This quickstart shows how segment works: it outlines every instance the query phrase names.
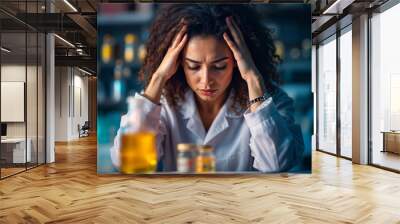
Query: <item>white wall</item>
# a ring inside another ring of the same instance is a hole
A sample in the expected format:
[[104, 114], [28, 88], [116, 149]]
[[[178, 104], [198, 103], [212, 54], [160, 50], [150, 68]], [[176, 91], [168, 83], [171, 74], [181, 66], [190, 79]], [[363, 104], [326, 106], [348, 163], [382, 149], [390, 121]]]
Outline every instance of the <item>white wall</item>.
[[[11, 64], [7, 65], [1, 65], [1, 81], [11, 81], [26, 82], [25, 77], [26, 74], [25, 65]], [[7, 137], [25, 137], [25, 122], [7, 122]], [[27, 103], [31, 106], [31, 110], [36, 108], [36, 104], [31, 104], [31, 102], [34, 102], [34, 97], [36, 100], [36, 88], [27, 88]], [[34, 120], [36, 124], [36, 114], [28, 113], [28, 123]], [[32, 66], [27, 66], [27, 70], [28, 74], [36, 73], [36, 67]], [[36, 85], [36, 81], [33, 83], [31, 79], [29, 82], [30, 85]], [[33, 127], [32, 123], [31, 125], [28, 125], [28, 128]], [[1, 108], [1, 110], [7, 110], [7, 108]], [[30, 133], [28, 129], [28, 138]], [[36, 131], [36, 126], [34, 128]]]
[[68, 141], [68, 127], [67, 123], [69, 114], [68, 113], [68, 106], [69, 108], [68, 101], [69, 100], [68, 93], [69, 80], [68, 71], [68, 67], [56, 67], [55, 70], [55, 127], [55, 141]]
[[88, 119], [88, 78], [81, 72], [78, 69], [70, 67], [56, 67], [56, 76], [55, 111], [56, 126], [55, 141], [67, 141], [79, 138], [78, 137], [78, 124], [83, 125]]

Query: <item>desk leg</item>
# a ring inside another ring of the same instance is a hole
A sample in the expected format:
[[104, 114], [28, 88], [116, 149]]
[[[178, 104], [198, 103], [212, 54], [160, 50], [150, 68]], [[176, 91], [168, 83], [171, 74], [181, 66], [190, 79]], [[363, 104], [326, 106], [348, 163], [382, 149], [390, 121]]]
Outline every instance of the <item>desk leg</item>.
[[386, 137], [385, 133], [381, 133], [383, 134], [383, 150], [380, 152], [386, 152], [386, 149], [385, 151], [386, 147]]

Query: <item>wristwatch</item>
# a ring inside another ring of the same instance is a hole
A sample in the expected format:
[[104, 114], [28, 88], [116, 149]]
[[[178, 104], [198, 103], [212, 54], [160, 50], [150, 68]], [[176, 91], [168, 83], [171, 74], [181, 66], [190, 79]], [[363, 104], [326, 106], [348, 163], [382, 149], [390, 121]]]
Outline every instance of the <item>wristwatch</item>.
[[255, 103], [258, 102], [262, 102], [266, 100], [270, 97], [271, 97], [271, 93], [270, 95], [269, 92], [265, 92], [264, 95], [260, 96], [248, 101], [248, 106], [250, 106]]

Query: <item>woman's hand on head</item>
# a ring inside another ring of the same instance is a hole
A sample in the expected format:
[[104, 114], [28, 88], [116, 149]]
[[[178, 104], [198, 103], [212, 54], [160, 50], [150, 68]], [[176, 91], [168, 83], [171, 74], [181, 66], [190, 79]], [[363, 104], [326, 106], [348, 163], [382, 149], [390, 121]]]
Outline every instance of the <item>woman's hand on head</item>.
[[179, 61], [178, 61], [180, 53], [185, 45], [187, 41], [187, 25], [183, 25], [179, 31], [175, 36], [174, 40], [173, 40], [171, 45], [168, 49], [161, 63], [155, 73], [156, 76], [160, 76], [161, 77], [166, 81], [170, 79], [176, 72], [179, 64]]
[[232, 34], [233, 40], [229, 36], [226, 32], [223, 35], [224, 38], [227, 44], [233, 53], [235, 59], [237, 63], [238, 68], [243, 79], [248, 82], [253, 78], [260, 78], [259, 72], [254, 62], [250, 51], [246, 43], [243, 35], [239, 27], [233, 19], [232, 17], [227, 17], [226, 20], [227, 25], [230, 32]]
[[[265, 93], [266, 89], [264, 83], [263, 77], [259, 72], [252, 58], [251, 52], [246, 44], [242, 33], [238, 26], [232, 18], [233, 17], [227, 17], [226, 20], [231, 35], [232, 33], [233, 41], [225, 32], [223, 36], [227, 44], [233, 53], [235, 59], [237, 63], [238, 68], [242, 77], [246, 82], [248, 87], [249, 99], [254, 99], [261, 96]], [[258, 102], [251, 105], [250, 109], [252, 112], [256, 111], [257, 107], [261, 105], [261, 102]]]

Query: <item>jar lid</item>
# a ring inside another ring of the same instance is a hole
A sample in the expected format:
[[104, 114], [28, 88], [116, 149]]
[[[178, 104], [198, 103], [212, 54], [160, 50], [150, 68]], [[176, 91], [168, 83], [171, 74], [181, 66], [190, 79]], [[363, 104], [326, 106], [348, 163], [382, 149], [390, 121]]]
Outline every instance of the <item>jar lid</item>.
[[182, 152], [186, 151], [190, 151], [196, 147], [196, 145], [195, 144], [187, 143], [181, 143], [177, 144], [177, 150]]
[[198, 146], [198, 151], [201, 152], [210, 152], [214, 150], [214, 148], [212, 146], [208, 145], [200, 145], [202, 146]]

